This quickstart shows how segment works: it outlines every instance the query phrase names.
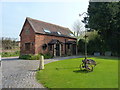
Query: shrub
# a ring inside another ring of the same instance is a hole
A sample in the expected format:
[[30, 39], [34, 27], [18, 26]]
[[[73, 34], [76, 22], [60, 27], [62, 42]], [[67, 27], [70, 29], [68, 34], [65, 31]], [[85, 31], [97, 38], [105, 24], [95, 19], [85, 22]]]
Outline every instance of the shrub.
[[19, 57], [20, 59], [33, 60], [39, 60], [40, 59], [40, 55], [33, 55], [29, 54], [27, 55], [22, 55]]
[[94, 39], [90, 40], [89, 41], [87, 45], [88, 49], [87, 47], [88, 53], [89, 54], [91, 55], [95, 52], [103, 52], [103, 44], [100, 38], [101, 37], [95, 37]]
[[84, 39], [80, 39], [78, 43], [78, 53], [80, 53], [84, 54], [85, 48], [85, 40]]
[[29, 54], [27, 55], [23, 55], [19, 56], [20, 59], [31, 60], [39, 60], [41, 55], [45, 56], [44, 57], [44, 59], [48, 59], [54, 57], [49, 54], [41, 54], [35, 55]]
[[20, 51], [15, 51], [15, 54], [18, 55], [20, 54]]
[[28, 61], [31, 57], [31, 55], [22, 55], [18, 57], [21, 59], [28, 59]]
[[53, 58], [53, 56], [49, 54], [39, 54], [44, 56], [44, 59], [48, 59]]
[[4, 57], [10, 57], [15, 56], [19, 56], [20, 52], [18, 51], [14, 51], [16, 52], [2, 52], [1, 56]]
[[40, 55], [32, 55], [30, 60], [39, 60], [40, 59]]
[[[88, 38], [86, 39], [87, 49], [87, 54], [92, 55], [93, 55], [94, 52], [99, 52], [103, 54], [106, 50], [106, 48], [104, 44], [104, 42], [101, 38], [97, 33], [98, 32], [92, 32], [88, 33]], [[80, 39], [78, 43], [78, 52], [84, 54], [85, 52], [85, 39]], [[107, 51], [108, 51], [108, 50], [107, 49]]]

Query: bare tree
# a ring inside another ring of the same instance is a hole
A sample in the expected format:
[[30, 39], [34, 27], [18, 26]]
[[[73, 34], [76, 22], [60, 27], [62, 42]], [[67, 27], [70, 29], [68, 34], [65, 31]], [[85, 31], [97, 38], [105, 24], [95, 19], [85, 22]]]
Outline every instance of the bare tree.
[[81, 36], [84, 32], [84, 30], [83, 32], [84, 28], [82, 24], [79, 20], [76, 20], [73, 25], [73, 33], [77, 39], [78, 42]]

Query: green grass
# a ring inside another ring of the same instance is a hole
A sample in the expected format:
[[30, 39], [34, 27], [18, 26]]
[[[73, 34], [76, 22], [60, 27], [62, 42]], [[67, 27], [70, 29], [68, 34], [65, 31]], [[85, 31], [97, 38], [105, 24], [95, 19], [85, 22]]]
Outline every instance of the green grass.
[[59, 61], [46, 64], [45, 66], [45, 70], [38, 71], [36, 75], [36, 78], [40, 84], [41, 82], [45, 87], [52, 88], [118, 88], [118, 62], [117, 58], [111, 58], [113, 59], [107, 58], [97, 58], [93, 57], [89, 59], [91, 59], [95, 60], [98, 63], [96, 67], [95, 67], [93, 72], [88, 72], [80, 71], [79, 66], [80, 63], [82, 63], [83, 58], [69, 59]]

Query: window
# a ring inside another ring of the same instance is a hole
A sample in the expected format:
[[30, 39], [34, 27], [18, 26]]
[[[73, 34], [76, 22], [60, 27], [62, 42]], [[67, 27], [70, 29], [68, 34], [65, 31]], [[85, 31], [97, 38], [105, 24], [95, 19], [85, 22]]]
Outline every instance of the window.
[[30, 33], [30, 30], [28, 29], [26, 29], [25, 33], [28, 34]]
[[44, 29], [44, 32], [49, 33], [51, 33], [51, 31], [46, 29]]
[[61, 35], [61, 32], [56, 32], [60, 35]]
[[43, 50], [46, 50], [47, 48], [47, 44], [43, 44], [42, 47]]
[[30, 50], [30, 43], [25, 43], [25, 50], [28, 50], [26, 51]]
[[33, 47], [34, 43], [34, 42], [31, 43]]
[[74, 36], [74, 34], [70, 33], [70, 36]]

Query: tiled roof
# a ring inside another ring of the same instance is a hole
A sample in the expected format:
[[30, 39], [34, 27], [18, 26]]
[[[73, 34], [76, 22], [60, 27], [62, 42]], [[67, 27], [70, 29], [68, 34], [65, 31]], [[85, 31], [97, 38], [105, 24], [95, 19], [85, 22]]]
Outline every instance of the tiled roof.
[[52, 39], [48, 44], [52, 44], [63, 43], [61, 42], [60, 41], [56, 39]]
[[[53, 35], [67, 37], [69, 37], [76, 38], [72, 36], [69, 34], [72, 33], [69, 28], [64, 27], [57, 25], [49, 23], [34, 19], [28, 17], [26, 18], [36, 33], [45, 34]], [[51, 31], [50, 32], [50, 33], [45, 32], [44, 29]]]
[[66, 44], [76, 44], [76, 42], [74, 41], [70, 41], [66, 42]]

